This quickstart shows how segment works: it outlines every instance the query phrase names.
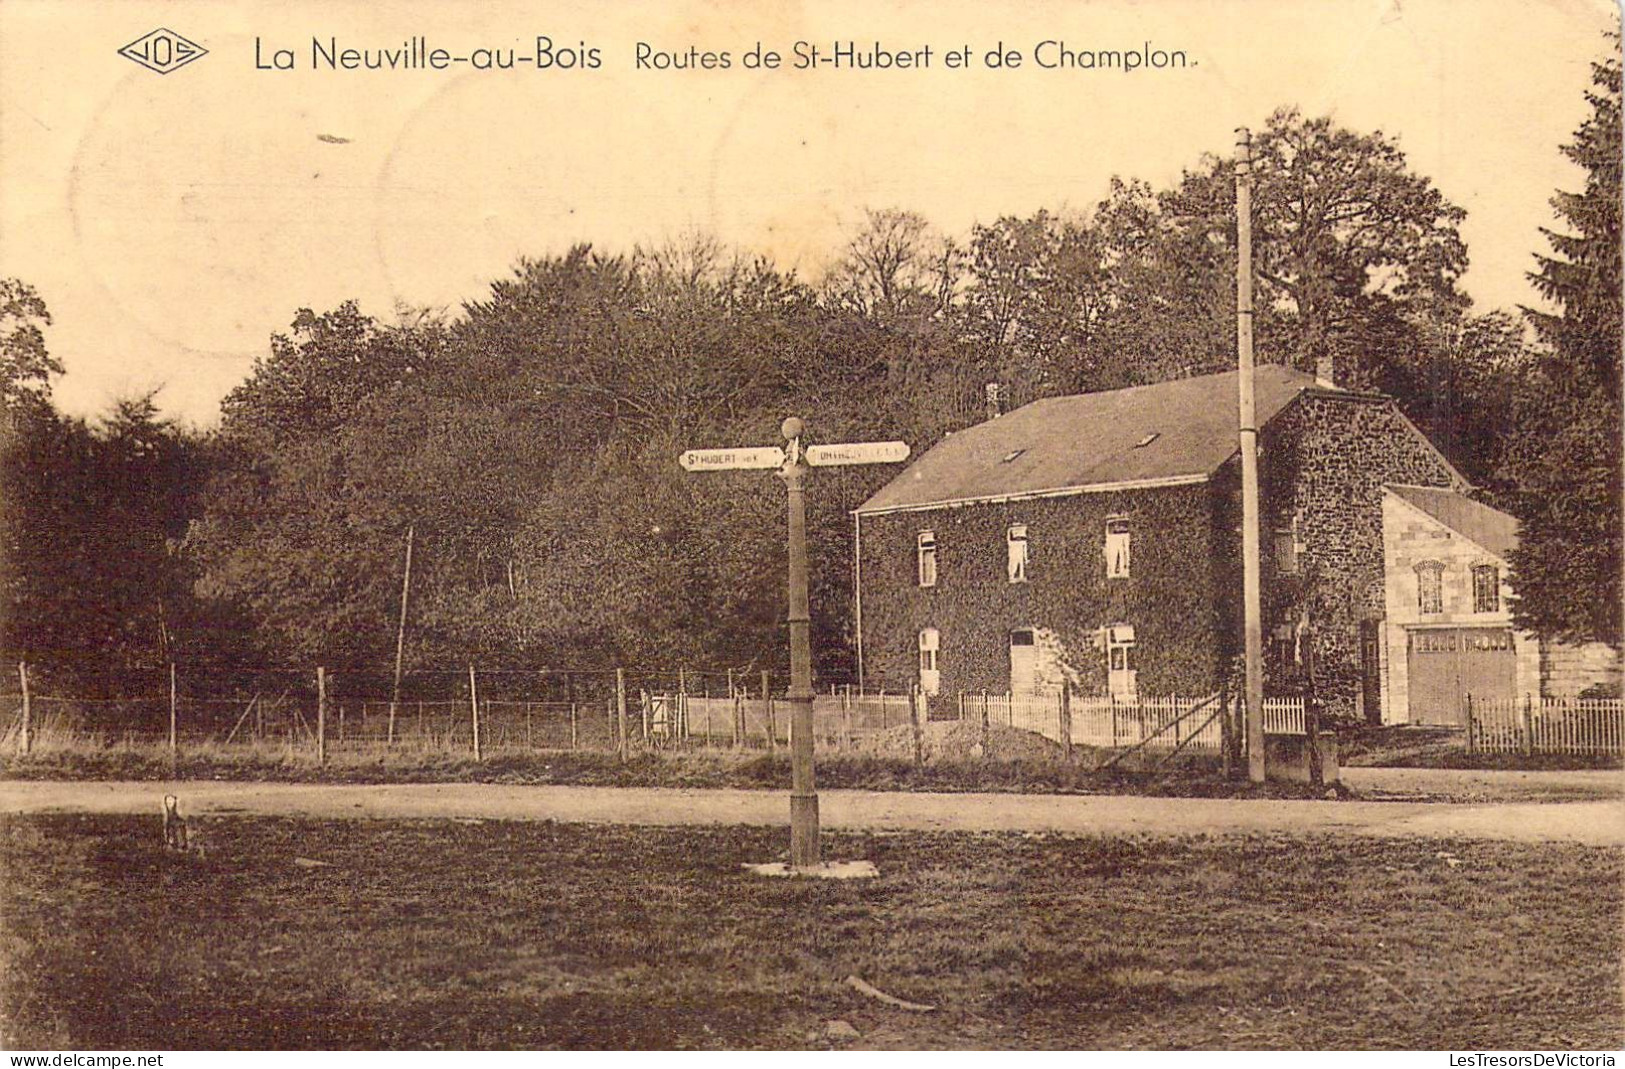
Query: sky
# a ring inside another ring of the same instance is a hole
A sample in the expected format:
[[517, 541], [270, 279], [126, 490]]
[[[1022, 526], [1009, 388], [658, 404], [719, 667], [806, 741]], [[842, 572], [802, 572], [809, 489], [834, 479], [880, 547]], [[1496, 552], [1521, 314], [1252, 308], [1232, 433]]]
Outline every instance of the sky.
[[[1397, 139], [1412, 166], [1469, 213], [1462, 229], [1472, 260], [1463, 284], [1481, 311], [1535, 301], [1527, 280], [1556, 189], [1579, 187], [1583, 174], [1558, 152], [1589, 111], [1583, 96], [1617, 10], [1601, 0], [1102, 0], [1091, 2], [901, 2], [435, 3], [9, 0], [0, 5], [0, 274], [32, 283], [52, 310], [47, 346], [66, 367], [53, 392], [64, 411], [95, 416], [117, 398], [157, 388], [161, 410], [201, 427], [217, 421], [219, 403], [302, 307], [327, 309], [350, 297], [381, 318], [400, 305], [451, 308], [480, 297], [522, 257], [558, 253], [583, 240], [612, 253], [702, 230], [816, 279], [868, 208], [911, 208], [951, 235], [1005, 215], [1092, 207], [1116, 174], [1165, 185], [1284, 104]], [[513, 69], [329, 69], [314, 49], [411, 49], [416, 40], [453, 58], [513, 49]], [[831, 54], [840, 41], [914, 55], [931, 46], [928, 68], [795, 70], [797, 40]], [[1043, 69], [1034, 54], [1044, 50], [1184, 52], [1187, 65], [1159, 69]], [[163, 26], [206, 48], [208, 54], [162, 76], [118, 55], [119, 48]], [[728, 69], [638, 69], [639, 44], [649, 53], [728, 52]], [[778, 69], [746, 69], [743, 59], [757, 44], [782, 56]], [[554, 65], [538, 70], [536, 37], [552, 40]], [[988, 66], [993, 51], [1021, 54], [1021, 66]], [[561, 69], [565, 50], [597, 59]], [[282, 48], [295, 69], [273, 69]]]

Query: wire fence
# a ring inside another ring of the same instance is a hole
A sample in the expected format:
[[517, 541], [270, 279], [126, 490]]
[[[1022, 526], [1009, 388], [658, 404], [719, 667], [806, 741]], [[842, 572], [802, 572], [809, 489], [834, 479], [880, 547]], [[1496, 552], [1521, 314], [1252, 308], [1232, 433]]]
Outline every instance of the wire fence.
[[[768, 672], [603, 669], [574, 671], [465, 670], [415, 673], [396, 684], [388, 674], [270, 669], [248, 672], [175, 669], [147, 673], [141, 693], [87, 697], [30, 686], [28, 665], [19, 668], [19, 689], [0, 695], [0, 748], [13, 752], [74, 748], [165, 747], [172, 752], [260, 750], [287, 754], [400, 753], [487, 754], [538, 751], [628, 752], [697, 747], [726, 747], [772, 751], [788, 747], [791, 735], [790, 700]], [[925, 697], [912, 692], [859, 693], [853, 687], [834, 686], [813, 698], [814, 740], [820, 747], [846, 749], [871, 736], [922, 721], [930, 715]]]
[[[172, 753], [261, 751], [325, 759], [332, 754], [489, 754], [562, 751], [621, 753], [699, 748], [777, 752], [791, 743], [791, 706], [780, 684], [769, 672], [730, 670], [483, 670], [476, 668], [408, 673], [397, 683], [390, 673], [273, 668], [200, 669], [177, 666], [121, 676], [133, 693], [64, 694], [39, 683], [22, 664], [14, 687], [0, 695], [0, 749], [10, 753], [57, 749], [166, 748]], [[1226, 732], [1241, 724], [1234, 700], [1221, 713], [1215, 697], [1150, 697], [1129, 701], [1052, 690], [1030, 694], [962, 693], [929, 697], [917, 689], [869, 692], [837, 684], [812, 699], [814, 745], [825, 751], [864, 750], [875, 737], [887, 736], [890, 750], [921, 754], [920, 736], [933, 721], [969, 721], [1032, 732], [1059, 743], [1118, 749], [1223, 753]], [[1625, 752], [1625, 702], [1618, 700], [1473, 700], [1462, 739], [1467, 750], [1490, 753], [1618, 755]], [[1266, 734], [1303, 735], [1306, 713], [1302, 697], [1270, 697], [1263, 703]]]

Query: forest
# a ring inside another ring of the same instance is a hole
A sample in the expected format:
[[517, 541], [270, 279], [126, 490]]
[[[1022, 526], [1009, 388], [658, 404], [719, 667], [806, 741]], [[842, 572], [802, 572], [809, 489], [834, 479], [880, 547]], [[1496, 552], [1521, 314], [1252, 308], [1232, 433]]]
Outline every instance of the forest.
[[[412, 555], [403, 644], [406, 667], [598, 668], [619, 665], [778, 669], [784, 660], [784, 489], [770, 472], [686, 475], [675, 461], [685, 448], [776, 444], [783, 417], [802, 415], [812, 442], [902, 438], [918, 455], [945, 435], [983, 419], [986, 383], [1001, 383], [1011, 407], [1048, 395], [1110, 389], [1234, 366], [1234, 175], [1228, 158], [1201, 157], [1169, 188], [1115, 178], [1090, 210], [1001, 217], [950, 235], [906, 207], [871, 208], [820, 277], [807, 279], [699, 233], [665, 244], [616, 251], [587, 245], [519, 261], [463, 307], [366, 315], [353, 303], [297, 311], [222, 405], [218, 426], [198, 430], [163, 417], [160, 394], [127, 398], [94, 420], [58, 412], [49, 386], [65, 370], [48, 349], [49, 297], [20, 279], [0, 280], [0, 614], [0, 648], [62, 679], [166, 665], [325, 665], [383, 671], [395, 658], [406, 557]], [[1620, 640], [1620, 66], [1614, 58], [1595, 64], [1590, 116], [1561, 150], [1580, 167], [1583, 188], [1553, 192], [1558, 226], [1529, 240], [1549, 249], [1530, 262], [1531, 308], [1475, 310], [1462, 288], [1464, 211], [1410, 164], [1394, 138], [1281, 108], [1254, 135], [1259, 359], [1311, 369], [1329, 356], [1340, 385], [1388, 392], [1485, 495], [1524, 524], [1513, 576], [1518, 624], [1550, 636]], [[820, 683], [852, 678], [851, 510], [895, 472], [878, 467], [819, 470], [809, 481], [815, 659]]]

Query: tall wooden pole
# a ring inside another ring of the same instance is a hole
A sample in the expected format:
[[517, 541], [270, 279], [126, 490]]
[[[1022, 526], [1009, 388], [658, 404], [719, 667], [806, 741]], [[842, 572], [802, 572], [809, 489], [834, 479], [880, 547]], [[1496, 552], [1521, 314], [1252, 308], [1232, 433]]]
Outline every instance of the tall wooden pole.
[[1242, 491], [1242, 532], [1246, 734], [1249, 780], [1261, 783], [1265, 778], [1265, 751], [1262, 710], [1262, 636], [1256, 412], [1254, 390], [1252, 224], [1251, 215], [1251, 138], [1247, 128], [1239, 128], [1236, 155], [1238, 405], [1238, 420]]
[[317, 718], [317, 755], [319, 764], [324, 764], [326, 755], [326, 737], [325, 726], [327, 701], [325, 667], [318, 667], [317, 672], [318, 695]]
[[483, 758], [482, 748], [481, 727], [477, 691], [476, 675], [474, 666], [471, 662], [468, 666], [470, 689], [471, 714], [474, 758], [477, 762]]
[[18, 668], [22, 702], [21, 727], [19, 738], [19, 751], [25, 755], [30, 753], [32, 742], [32, 727], [31, 702], [27, 662], [20, 662]]
[[411, 579], [415, 529], [415, 523], [409, 525], [406, 541], [402, 588], [399, 607], [397, 637], [392, 688], [389, 710], [387, 740], [389, 744], [393, 744], [395, 735], [395, 725], [401, 686], [404, 651], [404, 639]]
[[169, 747], [172, 758], [178, 751], [178, 700], [177, 673], [175, 664], [171, 662], [169, 666]]
[[624, 668], [617, 668], [615, 680], [615, 699], [618, 729], [617, 736], [617, 749], [620, 757], [624, 762], [628, 757], [627, 699]]
[[818, 802], [814, 781], [813, 742], [813, 696], [811, 676], [809, 595], [804, 482], [806, 466], [802, 459], [800, 440], [805, 424], [793, 416], [785, 420], [781, 430], [788, 444], [787, 457], [781, 475], [787, 487], [788, 549], [788, 625], [790, 645], [790, 684], [787, 696], [791, 709], [791, 746], [792, 768], [790, 867], [794, 869], [816, 868], [820, 863]]

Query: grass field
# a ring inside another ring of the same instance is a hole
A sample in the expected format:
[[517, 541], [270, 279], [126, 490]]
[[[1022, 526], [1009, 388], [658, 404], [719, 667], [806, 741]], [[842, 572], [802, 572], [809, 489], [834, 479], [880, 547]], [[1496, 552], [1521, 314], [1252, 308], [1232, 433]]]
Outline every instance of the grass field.
[[[1621, 1045], [1621, 853], [1581, 847], [1287, 837], [1167, 840], [945, 835], [828, 836], [826, 853], [875, 861], [881, 878], [843, 883], [760, 879], [739, 868], [781, 854], [782, 829], [638, 829], [533, 823], [305, 821], [226, 817], [205, 824], [206, 858], [165, 855], [157, 816], [0, 818], [0, 1042], [18, 1048], [577, 1047], [1238, 1047], [1613, 1048]], [[899, 997], [939, 1006], [927, 1014], [885, 1006], [843, 985], [854, 974]], [[838, 1038], [828, 1022], [849, 1023], [858, 1037]]]
[[[228, 780], [353, 783], [481, 782], [511, 784], [758, 789], [788, 790], [791, 782], [790, 758], [781, 751], [775, 754], [705, 750], [637, 753], [623, 761], [613, 754], [588, 752], [497, 752], [477, 761], [468, 755], [335, 751], [323, 766], [309, 756], [250, 750], [183, 752], [174, 760], [160, 747], [95, 750], [54, 749], [27, 756], [0, 755], [0, 779], [115, 780]], [[1257, 784], [1223, 777], [1217, 758], [1181, 756], [1161, 769], [1147, 770], [1131, 759], [1121, 768], [1097, 772], [1088, 755], [1080, 753], [1071, 764], [1059, 757], [931, 759], [917, 766], [911, 759], [857, 754], [824, 754], [817, 759], [818, 785], [827, 789], [1143, 794], [1206, 797], [1320, 798], [1324, 792], [1288, 784]]]

